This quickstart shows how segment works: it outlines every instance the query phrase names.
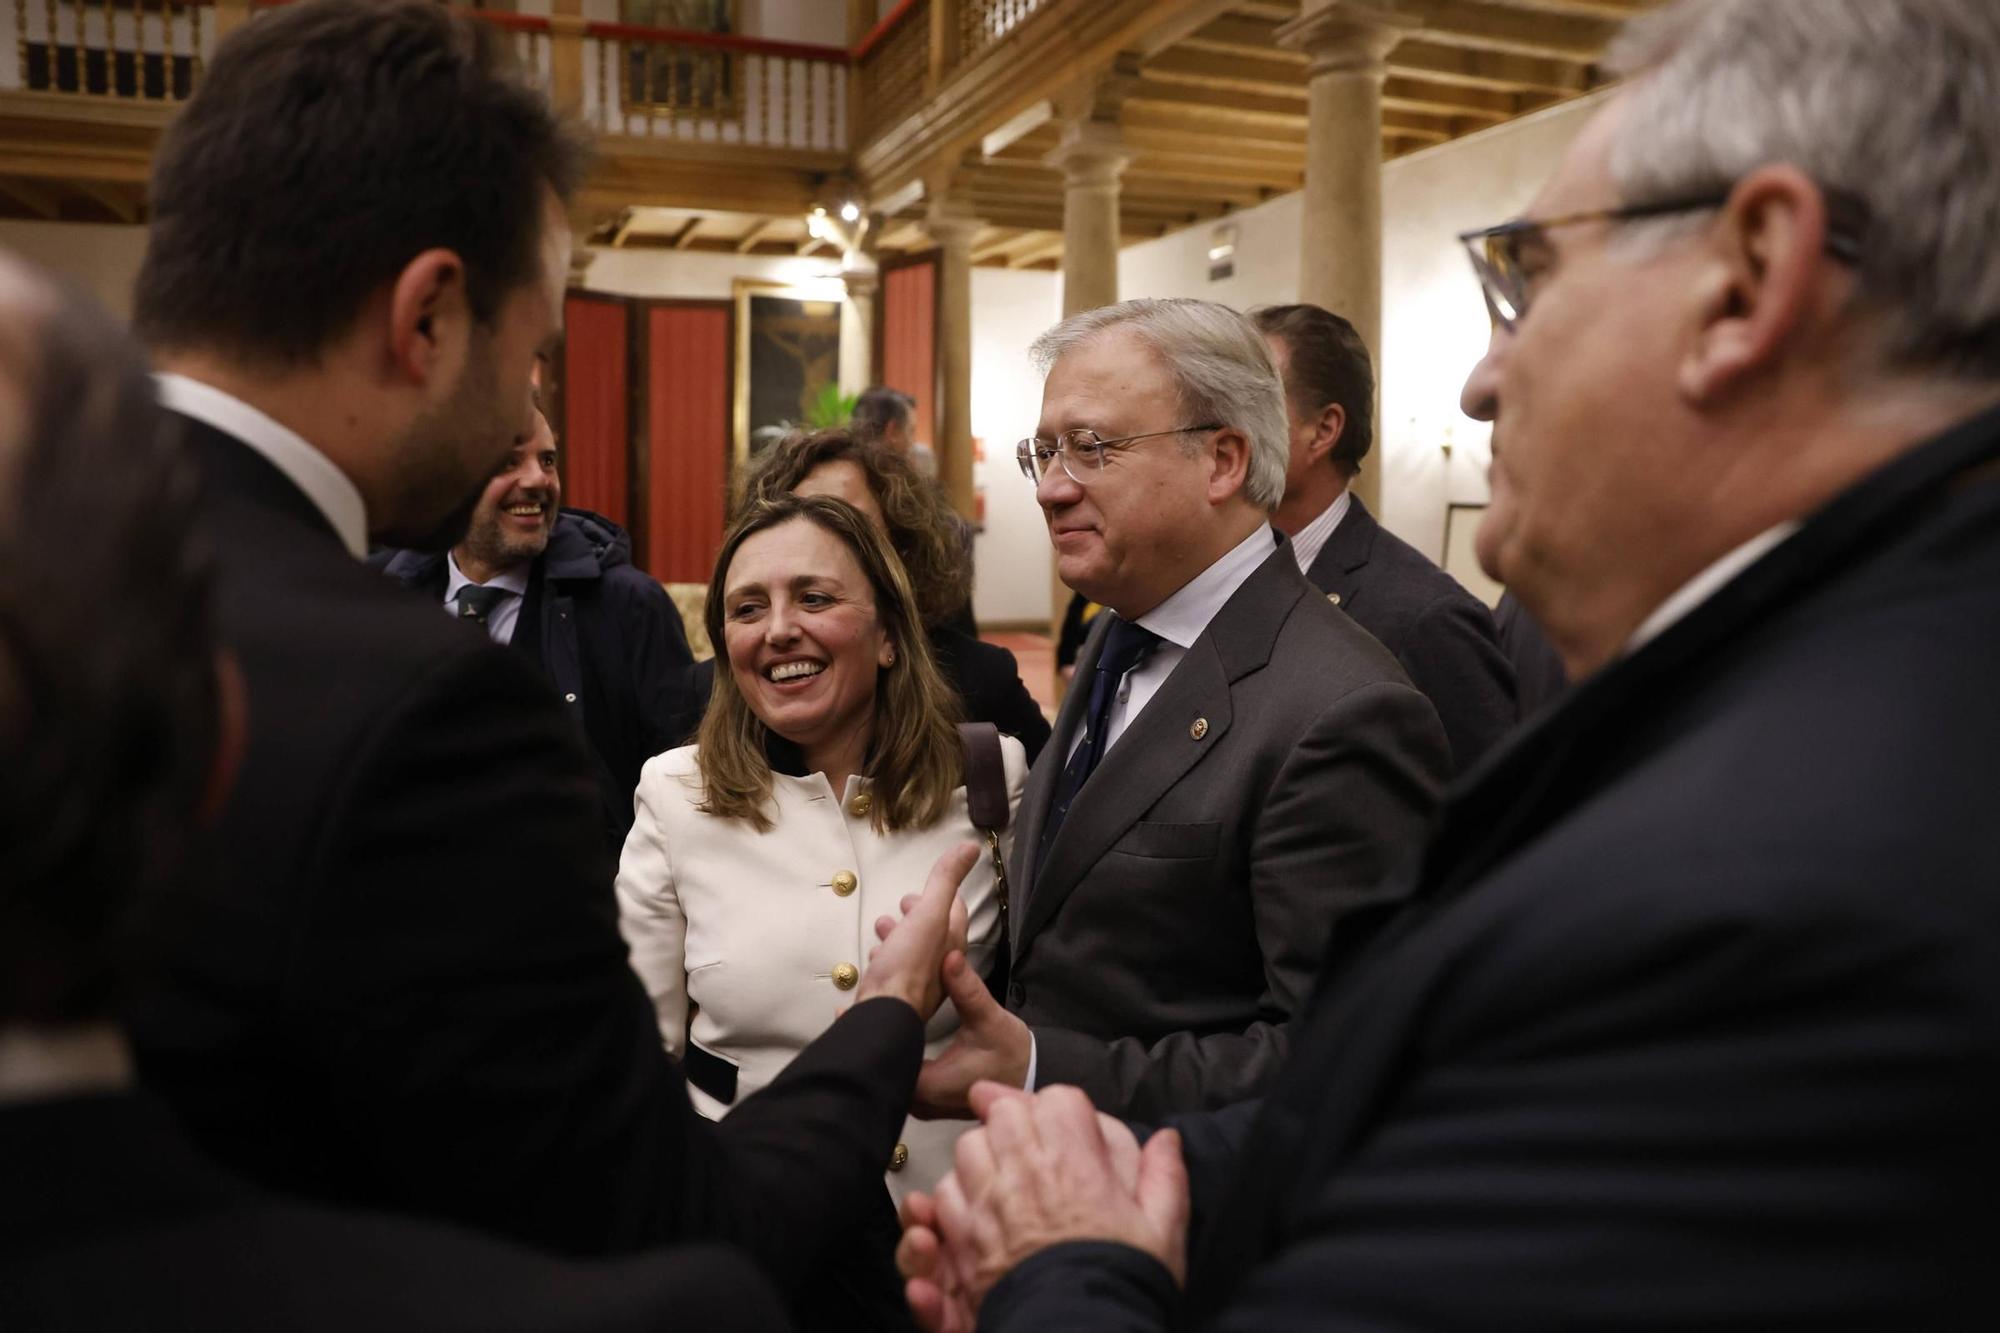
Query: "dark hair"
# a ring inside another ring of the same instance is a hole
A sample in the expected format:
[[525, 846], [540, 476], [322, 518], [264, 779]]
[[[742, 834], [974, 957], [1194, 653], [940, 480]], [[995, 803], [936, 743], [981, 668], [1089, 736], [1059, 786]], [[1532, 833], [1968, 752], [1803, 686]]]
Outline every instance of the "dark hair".
[[8, 860], [0, 881], [0, 1022], [61, 1023], [106, 1016], [111, 1008], [112, 939], [126, 902], [168, 880], [182, 861], [214, 756], [218, 719], [209, 556], [196, 528], [197, 480], [130, 340], [100, 313], [65, 295], [43, 316], [8, 313], [0, 370], [29, 401], [21, 437], [0, 442], [0, 841]]
[[890, 424], [910, 417], [914, 413], [915, 401], [912, 396], [896, 389], [878, 385], [866, 389], [858, 398], [850, 420], [850, 428], [858, 437], [878, 442]]
[[155, 158], [148, 250], [136, 285], [134, 327], [155, 348], [210, 348], [280, 367], [308, 363], [355, 320], [365, 300], [427, 248], [448, 248], [464, 261], [467, 302], [479, 322], [491, 323], [506, 295], [540, 274], [544, 184], [566, 201], [581, 175], [582, 149], [540, 94], [514, 74], [511, 54], [490, 24], [458, 18], [433, 0], [308, 0], [257, 16], [221, 43], [194, 97], [170, 126]]
[[1371, 356], [1359, 333], [1347, 319], [1313, 304], [1295, 304], [1254, 309], [1250, 316], [1260, 333], [1283, 340], [1289, 355], [1285, 386], [1292, 413], [1300, 419], [1313, 419], [1329, 404], [1338, 404], [1346, 414], [1342, 434], [1328, 460], [1350, 478], [1360, 471], [1360, 462], [1372, 445], [1374, 382]]
[[752, 536], [791, 521], [807, 521], [830, 533], [849, 550], [871, 585], [878, 617], [897, 653], [896, 663], [878, 673], [868, 767], [875, 791], [871, 824], [877, 832], [931, 827], [948, 811], [953, 793], [964, 781], [963, 745], [958, 734], [959, 706], [955, 692], [946, 684], [917, 618], [917, 604], [904, 568], [879, 530], [853, 506], [835, 497], [783, 494], [746, 505], [726, 535], [710, 582], [704, 614], [707, 632], [718, 653], [710, 699], [697, 736], [697, 761], [703, 785], [702, 813], [744, 820], [761, 833], [773, 827], [767, 808], [773, 784], [765, 747], [767, 730], [738, 689], [727, 655], [725, 593], [728, 570], [742, 544]]
[[792, 492], [817, 466], [836, 461], [850, 461], [859, 466], [882, 513], [891, 545], [905, 566], [926, 625], [936, 625], [954, 617], [968, 603], [970, 576], [958, 525], [940, 486], [918, 473], [905, 456], [878, 443], [867, 442], [848, 430], [835, 429], [785, 437], [756, 458], [744, 476], [736, 509], [739, 513], [756, 503]]

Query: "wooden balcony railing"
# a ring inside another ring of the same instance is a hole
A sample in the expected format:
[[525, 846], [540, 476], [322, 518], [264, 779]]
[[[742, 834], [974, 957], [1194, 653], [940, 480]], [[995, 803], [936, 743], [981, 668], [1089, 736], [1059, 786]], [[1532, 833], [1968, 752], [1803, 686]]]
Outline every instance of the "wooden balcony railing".
[[836, 48], [606, 23], [590, 23], [584, 28], [581, 116], [596, 131], [612, 135], [844, 153], [849, 144], [848, 51]]
[[200, 77], [203, 59], [215, 40], [212, 10], [197, 4], [150, 0], [17, 0], [1, 9], [13, 31], [0, 34], [13, 59], [0, 55], [0, 90], [57, 93], [97, 99], [161, 102], [185, 101]]
[[[904, 0], [851, 52], [839, 48], [488, 10], [460, 11], [508, 32], [523, 68], [600, 135], [838, 154], [886, 132], [940, 91], [960, 68], [980, 60], [1055, 0]], [[11, 22], [13, 41], [0, 48], [0, 89], [135, 103], [173, 104], [190, 96], [221, 33], [284, 0], [0, 0], [0, 22]]]
[[[848, 52], [842, 49], [700, 33], [477, 10], [460, 12], [508, 32], [522, 68], [600, 134], [839, 153], [849, 146]], [[0, 90], [39, 92], [115, 101], [173, 103], [189, 97], [221, 32], [214, 0], [0, 0], [14, 39], [0, 53]], [[284, 0], [223, 0], [241, 21]]]

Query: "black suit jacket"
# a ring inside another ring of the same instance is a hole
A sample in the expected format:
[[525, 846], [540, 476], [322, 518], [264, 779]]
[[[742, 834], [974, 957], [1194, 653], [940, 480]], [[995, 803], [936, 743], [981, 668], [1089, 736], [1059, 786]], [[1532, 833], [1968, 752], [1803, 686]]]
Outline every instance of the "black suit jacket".
[[[615, 859], [633, 822], [634, 794], [641, 768], [648, 759], [679, 743], [677, 725], [695, 706], [687, 696], [692, 658], [678, 611], [658, 581], [630, 564], [630, 538], [621, 527], [590, 511], [566, 508], [559, 515], [545, 551], [530, 563], [527, 589], [509, 646], [531, 660], [551, 682], [566, 711], [580, 723], [596, 765], [607, 843]], [[449, 576], [445, 553], [388, 552], [384, 572], [441, 603]]]
[[447, 1218], [569, 1254], [609, 1254], [694, 1237], [736, 1241], [803, 1293], [871, 1198], [887, 1206], [879, 1175], [899, 1135], [922, 1054], [921, 1024], [909, 1006], [885, 999], [857, 1006], [768, 1088], [718, 1125], [694, 1113], [621, 940], [595, 785], [578, 733], [528, 663], [349, 557], [319, 513], [269, 462], [228, 435], [188, 423], [209, 490], [208, 531], [217, 551], [220, 626], [248, 681], [249, 751], [213, 844], [214, 874], [141, 905], [147, 972], [128, 1019], [143, 1073], [212, 1157], [268, 1186], [323, 1199]]
[[1357, 496], [1350, 494], [1350, 507], [1309, 569], [1308, 578], [1331, 600], [1391, 651], [1418, 689], [1434, 703], [1450, 742], [1457, 771], [1465, 771], [1515, 725], [1518, 717], [1513, 668], [1499, 647], [1494, 621], [1487, 607], [1422, 553], [1382, 527]]
[[162, 1108], [139, 1095], [101, 1095], [0, 1108], [0, 1154], [7, 1187], [0, 1190], [0, 1325], [13, 1333], [84, 1333], [97, 1330], [201, 1330], [205, 1333], [353, 1333], [357, 1330], [485, 1333], [577, 1331], [647, 1333], [724, 1329], [755, 1333], [787, 1325], [777, 1297], [747, 1260], [718, 1246], [686, 1247], [618, 1260], [570, 1261], [430, 1223], [300, 1205], [249, 1188], [198, 1157]]
[[[1290, 545], [1282, 542], [1224, 605], [1086, 782], [1039, 867], [1035, 855], [1070, 744], [1087, 712], [1089, 689], [1070, 690], [1053, 742], [1032, 771], [1021, 802], [1010, 869], [1014, 960], [1006, 1003], [1035, 1030], [1038, 1082], [1078, 1084], [1109, 1112], [1143, 1118], [1228, 1103], [1262, 1090], [1285, 1062], [1288, 1020], [1304, 1006], [1329, 937], [1346, 914], [1377, 899], [1390, 873], [1419, 846], [1450, 763], [1435, 713], [1379, 644], [1327, 603], [1300, 574]], [[1079, 680], [1091, 677], [1110, 620], [1104, 616], [1079, 658]]]
[[[1187, 1300], [1178, 1313], [1162, 1270], [1128, 1250], [1051, 1250], [1015, 1273], [987, 1313], [991, 1328], [1195, 1326], [1230, 1329], [1986, 1329], [2000, 1326], [1990, 1251], [2000, 1160], [2000, 848], [1991, 831], [2000, 760], [2000, 412], [1914, 450], [1824, 509], [1800, 531], [1651, 643], [1581, 684], [1455, 796], [1421, 865], [1412, 905], [1334, 972], [1297, 1039], [1294, 1062], [1267, 1102], [1188, 1125], [1201, 1228]], [[1079, 1263], [1092, 1267], [1092, 1292], [1076, 1288]]]

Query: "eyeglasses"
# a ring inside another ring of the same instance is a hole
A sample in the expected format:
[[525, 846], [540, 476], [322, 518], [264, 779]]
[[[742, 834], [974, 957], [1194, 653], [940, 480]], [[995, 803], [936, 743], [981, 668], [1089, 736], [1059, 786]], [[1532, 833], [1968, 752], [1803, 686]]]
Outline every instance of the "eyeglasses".
[[[1516, 220], [1461, 234], [1494, 325], [1512, 331], [1528, 311], [1530, 285], [1538, 275], [1537, 263], [1546, 257], [1546, 230], [1594, 221], [1618, 223], [1720, 208], [1729, 200], [1729, 190], [1656, 202], [1586, 211], [1549, 218]], [[1826, 250], [1844, 263], [1858, 264], [1870, 212], [1864, 199], [1841, 190], [1825, 190], [1828, 215]]]
[[1064, 432], [1054, 442], [1032, 437], [1017, 442], [1017, 461], [1024, 477], [1038, 484], [1047, 474], [1051, 465], [1059, 459], [1064, 472], [1080, 485], [1087, 485], [1104, 468], [1107, 456], [1113, 449], [1127, 447], [1138, 441], [1163, 436], [1220, 430], [1224, 427], [1220, 423], [1176, 428], [1102, 440], [1093, 429], [1077, 429]]

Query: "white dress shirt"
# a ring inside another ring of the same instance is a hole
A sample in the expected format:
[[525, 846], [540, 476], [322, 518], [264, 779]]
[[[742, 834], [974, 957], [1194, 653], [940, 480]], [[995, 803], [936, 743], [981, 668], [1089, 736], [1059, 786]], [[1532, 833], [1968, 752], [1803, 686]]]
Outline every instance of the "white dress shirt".
[[1301, 572], [1308, 572], [1330, 538], [1351, 507], [1351, 492], [1343, 488], [1340, 495], [1321, 513], [1292, 536], [1292, 544]]
[[[1107, 725], [1106, 752], [1117, 743], [1132, 719], [1136, 718], [1220, 610], [1275, 549], [1278, 534], [1268, 525], [1261, 525], [1245, 539], [1145, 615], [1138, 618], [1137, 624], [1163, 639], [1143, 661], [1123, 676]], [[1084, 738], [1080, 727], [1065, 753], [1070, 755]], [[1088, 688], [1088, 682], [1079, 682], [1077, 688]]]
[[528, 585], [529, 563], [520, 564], [498, 574], [482, 585], [467, 577], [457, 564], [453, 553], [447, 552], [447, 581], [444, 598], [445, 610], [454, 617], [459, 616], [458, 590], [469, 585], [504, 589], [514, 595], [500, 601], [489, 614], [486, 626], [492, 641], [505, 646], [511, 642], [521, 611]]
[[340, 468], [303, 437], [256, 408], [217, 388], [179, 374], [165, 373], [154, 376], [161, 405], [222, 431], [259, 453], [289, 479], [322, 513], [355, 559], [365, 558], [368, 547], [368, 525], [364, 501], [358, 489]]
[[1666, 599], [1645, 619], [1626, 644], [1623, 655], [1635, 653], [1695, 610], [1771, 550], [1798, 531], [1802, 524], [1797, 521], [1786, 521], [1766, 530], [1723, 555]]

